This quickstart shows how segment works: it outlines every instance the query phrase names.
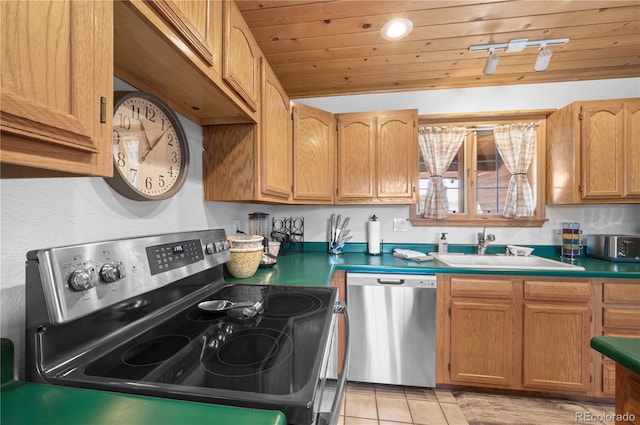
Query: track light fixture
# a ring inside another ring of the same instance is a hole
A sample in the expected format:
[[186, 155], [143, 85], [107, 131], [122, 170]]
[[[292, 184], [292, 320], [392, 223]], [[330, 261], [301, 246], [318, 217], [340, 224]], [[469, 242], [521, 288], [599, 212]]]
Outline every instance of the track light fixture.
[[515, 52], [519, 52], [523, 50], [527, 47], [538, 47], [539, 51], [534, 67], [534, 71], [544, 71], [548, 66], [553, 53], [546, 47], [553, 45], [562, 45], [568, 43], [569, 38], [563, 38], [561, 39], [555, 39], [531, 41], [527, 39], [519, 39], [511, 40], [507, 43], [501, 43], [482, 45], [476, 45], [468, 47], [470, 52], [479, 51], [488, 51], [488, 55], [483, 72], [486, 75], [491, 75], [495, 72], [500, 56], [494, 52], [498, 49], [503, 49], [505, 53]]
[[543, 44], [539, 49], [539, 51], [534, 67], [534, 71], [543, 71], [547, 68], [549, 63], [552, 56], [552, 52]]
[[495, 71], [500, 58], [501, 57], [497, 54], [496, 54], [494, 49], [490, 49], [489, 52], [485, 65], [484, 69], [483, 71], [485, 75], [492, 75]]

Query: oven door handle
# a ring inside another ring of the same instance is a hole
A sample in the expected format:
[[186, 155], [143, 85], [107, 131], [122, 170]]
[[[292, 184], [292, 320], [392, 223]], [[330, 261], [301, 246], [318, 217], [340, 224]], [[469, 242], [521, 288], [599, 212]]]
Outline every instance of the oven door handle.
[[330, 413], [327, 418], [324, 414], [319, 416], [317, 423], [320, 424], [336, 425], [338, 422], [341, 406], [344, 396], [350, 357], [350, 328], [346, 305], [344, 302], [339, 301], [334, 304], [334, 313], [342, 314], [344, 317], [345, 326], [344, 333], [345, 347], [343, 357], [342, 369], [337, 382], [336, 390]]

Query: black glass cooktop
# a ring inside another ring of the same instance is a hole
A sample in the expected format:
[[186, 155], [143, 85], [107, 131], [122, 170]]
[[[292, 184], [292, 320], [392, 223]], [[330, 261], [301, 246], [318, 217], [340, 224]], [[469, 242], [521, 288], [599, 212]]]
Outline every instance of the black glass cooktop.
[[278, 286], [230, 285], [201, 300], [226, 299], [236, 302], [245, 301], [261, 301], [265, 311], [250, 317], [244, 314], [240, 308], [222, 312], [208, 312], [197, 308], [198, 303], [90, 362], [84, 369], [84, 375], [148, 382], [161, 383], [282, 395], [297, 392], [307, 383], [316, 362], [316, 357], [322, 353], [322, 340], [335, 297], [335, 288]]

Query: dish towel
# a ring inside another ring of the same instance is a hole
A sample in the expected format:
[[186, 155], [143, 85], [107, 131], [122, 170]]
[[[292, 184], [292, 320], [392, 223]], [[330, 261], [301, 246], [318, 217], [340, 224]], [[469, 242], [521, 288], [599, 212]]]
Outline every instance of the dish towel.
[[414, 250], [398, 249], [397, 248], [393, 250], [393, 256], [409, 260], [418, 262], [429, 261], [434, 259], [434, 257], [425, 254]]

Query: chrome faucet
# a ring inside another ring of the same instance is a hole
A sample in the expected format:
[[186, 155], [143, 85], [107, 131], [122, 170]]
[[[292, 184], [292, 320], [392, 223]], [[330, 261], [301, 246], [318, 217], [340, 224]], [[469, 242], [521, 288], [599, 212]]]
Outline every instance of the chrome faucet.
[[486, 234], [486, 226], [482, 232], [477, 232], [477, 241], [478, 255], [483, 256], [485, 255], [486, 248], [488, 247], [489, 242], [495, 241], [495, 236], [492, 234]]

